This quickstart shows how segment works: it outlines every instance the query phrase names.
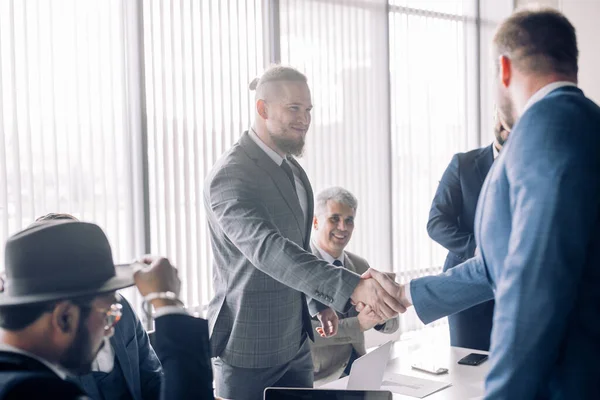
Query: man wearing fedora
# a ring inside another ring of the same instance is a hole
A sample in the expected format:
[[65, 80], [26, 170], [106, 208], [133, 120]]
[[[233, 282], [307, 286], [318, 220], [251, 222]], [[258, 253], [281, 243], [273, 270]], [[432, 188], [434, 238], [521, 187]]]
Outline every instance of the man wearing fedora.
[[[159, 360], [150, 344], [149, 338], [139, 319], [126, 299], [122, 298], [120, 302], [122, 308], [120, 322], [115, 326], [114, 334], [98, 354], [92, 365], [91, 372], [76, 377], [79, 383], [92, 400], [124, 399], [133, 400], [158, 400], [160, 396], [160, 388], [162, 377], [162, 368]], [[73, 215], [61, 213], [50, 213], [37, 218], [34, 224], [38, 224], [60, 220], [79, 221]]]
[[178, 298], [180, 282], [176, 271], [165, 258], [143, 257], [136, 266], [115, 267], [107, 238], [97, 225], [82, 222], [58, 221], [31, 226], [8, 239], [6, 246], [4, 291], [0, 295], [0, 399], [25, 399], [44, 398], [79, 399], [86, 398], [86, 394], [71, 376], [89, 372], [96, 356], [112, 335], [121, 315], [121, 305], [115, 291], [135, 284], [142, 295], [156, 310], [156, 351], [163, 365], [164, 375], [161, 392], [161, 399], [212, 398], [212, 373], [210, 364], [207, 321], [187, 315]]

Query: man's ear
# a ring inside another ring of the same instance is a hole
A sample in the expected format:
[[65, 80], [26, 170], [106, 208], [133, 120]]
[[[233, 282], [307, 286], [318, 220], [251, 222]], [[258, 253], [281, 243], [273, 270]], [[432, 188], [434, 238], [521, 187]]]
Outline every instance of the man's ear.
[[258, 114], [264, 119], [268, 119], [268, 108], [266, 102], [262, 99], [258, 99], [256, 103], [256, 106]]
[[56, 305], [52, 313], [52, 324], [56, 331], [68, 336], [75, 336], [79, 325], [79, 319], [81, 315], [79, 307], [67, 301], [62, 301]]
[[315, 215], [313, 218], [313, 226], [314, 230], [318, 230], [318, 219]]
[[500, 78], [502, 85], [507, 89], [509, 85], [512, 77], [512, 63], [509, 57], [504, 55], [499, 56]]

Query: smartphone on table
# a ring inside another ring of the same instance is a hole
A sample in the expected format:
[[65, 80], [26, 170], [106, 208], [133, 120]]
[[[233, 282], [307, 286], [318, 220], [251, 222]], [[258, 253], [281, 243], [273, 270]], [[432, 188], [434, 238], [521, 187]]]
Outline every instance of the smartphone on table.
[[458, 361], [458, 365], [459, 364], [463, 365], [476, 366], [481, 364], [488, 359], [488, 355], [484, 354], [474, 353], [470, 353], [470, 354], [464, 357]]

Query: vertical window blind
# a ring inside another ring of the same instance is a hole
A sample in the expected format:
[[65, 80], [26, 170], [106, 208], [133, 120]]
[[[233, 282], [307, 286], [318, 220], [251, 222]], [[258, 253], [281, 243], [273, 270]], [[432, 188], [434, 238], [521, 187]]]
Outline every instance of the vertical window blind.
[[[62, 0], [0, 0], [0, 242], [46, 212], [66, 212], [98, 224], [109, 234], [116, 261], [127, 261], [146, 251], [168, 256], [181, 271], [183, 300], [192, 307], [206, 305], [212, 296], [212, 259], [202, 197], [204, 177], [218, 157], [236, 141], [254, 117], [254, 97], [247, 84], [274, 58], [302, 70], [308, 77], [314, 103], [313, 120], [302, 160], [316, 192], [337, 184], [351, 190], [359, 199], [356, 229], [349, 249], [367, 258], [374, 268], [396, 271], [401, 281], [439, 271], [446, 253], [426, 236], [428, 210], [438, 181], [452, 154], [478, 145], [473, 129], [473, 88], [478, 85], [476, 74], [469, 73], [476, 21], [472, 1], [384, 0], [329, 1], [325, 0]], [[401, 318], [404, 332], [422, 327], [413, 314]]]
[[151, 249], [154, 253], [167, 255], [179, 269], [182, 282], [182, 297], [189, 306], [206, 305], [212, 296], [212, 258], [202, 194], [204, 178], [217, 158], [232, 145], [249, 126], [254, 115], [254, 95], [248, 89], [249, 82], [261, 72], [264, 64], [263, 43], [263, 2], [259, 0], [184, 0], [144, 0], [144, 26], [145, 88], [147, 101], [149, 188]]
[[307, 135], [307, 145], [304, 157], [299, 160], [310, 178], [315, 194], [329, 186], [341, 186], [349, 190], [357, 197], [359, 204], [354, 232], [348, 248], [366, 258], [374, 268], [392, 271], [391, 249], [392, 243], [391, 231], [389, 125], [389, 90], [387, 60], [386, 2], [379, 0], [344, 2], [313, 0], [297, 1], [285, 0], [280, 2], [281, 58], [283, 63], [295, 66], [307, 74], [314, 107], [311, 127]]
[[143, 227], [140, 223], [141, 189], [136, 178], [140, 170], [138, 138], [139, 117], [132, 108], [127, 54], [137, 50], [126, 38], [124, 22], [131, 17], [129, 8], [120, 0], [72, 0], [54, 1], [32, 0], [23, 1], [0, 0], [0, 243], [0, 259], [4, 260], [4, 242], [10, 235], [32, 223], [38, 216], [52, 212], [70, 213], [83, 220], [96, 222], [104, 229], [110, 239], [116, 261], [128, 261], [143, 251]]
[[[467, 76], [468, 65], [467, 50], [474, 51], [466, 37], [469, 23], [475, 25], [475, 19], [468, 16], [474, 11], [463, 1], [398, 0], [391, 2], [389, 16], [391, 99], [391, 139], [392, 143], [391, 168], [392, 173], [391, 196], [393, 227], [393, 264], [402, 282], [407, 282], [418, 276], [440, 273], [447, 251], [429, 238], [426, 229], [430, 206], [439, 181], [453, 154], [469, 149], [469, 145], [477, 142], [478, 133], [469, 127], [467, 104], [471, 103], [469, 87], [474, 76]], [[400, 319], [403, 332], [423, 327], [412, 310]]]

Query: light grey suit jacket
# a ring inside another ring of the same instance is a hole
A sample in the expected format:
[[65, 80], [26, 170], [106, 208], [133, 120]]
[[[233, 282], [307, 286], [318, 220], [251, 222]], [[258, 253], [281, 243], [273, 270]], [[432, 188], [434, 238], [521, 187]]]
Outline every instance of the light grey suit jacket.
[[[305, 220], [298, 198], [286, 174], [245, 132], [237, 143], [218, 160], [206, 178], [204, 194], [214, 258], [213, 275], [215, 296], [209, 304], [208, 313], [213, 357], [219, 357], [229, 365], [246, 368], [265, 368], [287, 363], [296, 355], [301, 345], [304, 332], [313, 337], [310, 315], [314, 315], [326, 305], [340, 311], [347, 311], [350, 307], [349, 299], [360, 279], [359, 275], [340, 267], [334, 267], [309, 252], [313, 202], [312, 190], [306, 174], [295, 160], [290, 160], [301, 172], [301, 178], [308, 194], [309, 218]], [[311, 302], [309, 314], [305, 294], [323, 303]]]
[[[315, 387], [339, 378], [345, 369], [354, 348], [359, 356], [366, 354], [364, 334], [361, 330], [357, 317], [358, 313], [354, 307], [344, 313], [338, 313], [339, 321], [338, 333], [330, 338], [322, 338], [317, 334], [311, 347], [313, 360], [314, 370]], [[344, 258], [344, 267], [361, 275], [371, 267], [364, 258], [346, 251]], [[383, 333], [392, 333], [398, 330], [399, 324], [398, 316], [377, 327], [377, 330]], [[322, 258], [321, 252], [311, 242], [311, 250], [317, 257]], [[320, 326], [319, 320], [313, 319], [313, 330]]]

